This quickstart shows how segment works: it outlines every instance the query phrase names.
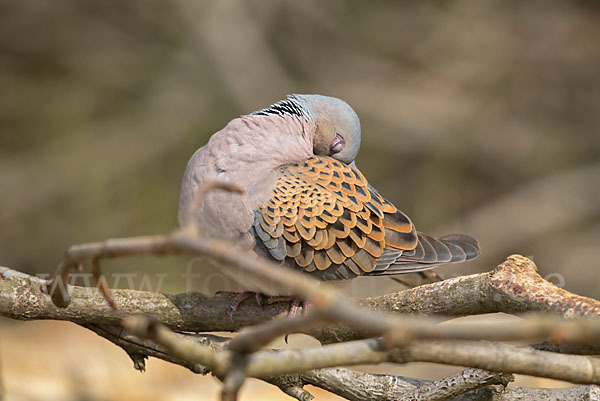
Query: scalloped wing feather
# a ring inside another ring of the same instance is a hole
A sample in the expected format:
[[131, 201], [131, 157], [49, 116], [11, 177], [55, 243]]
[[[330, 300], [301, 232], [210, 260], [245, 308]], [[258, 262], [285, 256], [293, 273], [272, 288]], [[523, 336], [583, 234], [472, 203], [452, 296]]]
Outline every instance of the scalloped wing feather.
[[334, 280], [354, 278], [359, 275], [389, 275], [428, 269], [438, 264], [471, 259], [479, 254], [477, 241], [468, 236], [456, 235], [436, 239], [417, 232], [410, 219], [371, 187], [358, 169], [329, 157], [315, 156], [305, 161], [280, 168], [272, 195], [256, 213], [253, 231], [258, 247], [275, 259], [304, 270], [323, 280]]

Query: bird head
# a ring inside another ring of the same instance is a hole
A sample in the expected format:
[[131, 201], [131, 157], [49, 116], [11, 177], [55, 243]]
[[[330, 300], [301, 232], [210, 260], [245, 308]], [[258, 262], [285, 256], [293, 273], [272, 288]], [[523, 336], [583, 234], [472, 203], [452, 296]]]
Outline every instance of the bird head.
[[313, 151], [315, 155], [329, 156], [348, 164], [354, 161], [359, 151], [361, 140], [361, 131], [359, 118], [353, 109], [345, 102], [337, 98], [320, 95], [294, 95], [289, 98], [298, 101], [308, 113], [315, 124], [315, 128], [313, 140]]

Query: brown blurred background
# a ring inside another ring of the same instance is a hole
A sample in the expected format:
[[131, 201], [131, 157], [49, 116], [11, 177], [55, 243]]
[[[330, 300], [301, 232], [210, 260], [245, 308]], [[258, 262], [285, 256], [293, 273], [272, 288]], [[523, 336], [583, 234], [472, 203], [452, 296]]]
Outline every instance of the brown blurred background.
[[[535, 258], [542, 275], [572, 291], [600, 299], [600, 286], [596, 280], [600, 255], [600, 7], [597, 2], [497, 1], [400, 2], [227, 0], [216, 2], [185, 0], [166, 2], [150, 0], [110, 1], [14, 2], [1, 0], [0, 13], [0, 264], [31, 273], [51, 273], [69, 244], [115, 237], [163, 232], [175, 228], [180, 181], [189, 156], [232, 118], [262, 108], [290, 93], [319, 93], [343, 98], [355, 108], [363, 124], [363, 146], [356, 162], [375, 187], [412, 217], [420, 230], [440, 235], [457, 230], [480, 238], [483, 257], [468, 264], [438, 269], [443, 276], [488, 270], [515, 251]], [[36, 338], [72, 336], [84, 355], [90, 343], [107, 349], [92, 361], [101, 372], [133, 371], [120, 351], [67, 323], [17, 323], [0, 320], [0, 359], [9, 401], [37, 399], [29, 383], [45, 375], [30, 369], [49, 351]], [[181, 276], [188, 261], [184, 258], [142, 259], [105, 263], [105, 273], [168, 274], [161, 289], [171, 292], [184, 291]], [[114, 375], [63, 375], [66, 384], [47, 379], [53, 389], [66, 388], [57, 399], [102, 400], [148, 398], [146, 383], [129, 395], [98, 390], [80, 393], [68, 391], [98, 376], [98, 382], [114, 382]], [[166, 391], [160, 399], [197, 399], [201, 381], [216, 392], [214, 382], [156, 363], [190, 386], [190, 398]], [[416, 366], [421, 376], [438, 377], [436, 371]], [[75, 370], [83, 362], [73, 357], [69, 369]], [[274, 390], [273, 400], [285, 397]]]

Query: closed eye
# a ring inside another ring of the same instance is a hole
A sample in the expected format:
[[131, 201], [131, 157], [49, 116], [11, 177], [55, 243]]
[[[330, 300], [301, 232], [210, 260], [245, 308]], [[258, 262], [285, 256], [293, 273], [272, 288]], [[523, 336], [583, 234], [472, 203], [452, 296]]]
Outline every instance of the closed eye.
[[330, 155], [333, 155], [340, 152], [344, 149], [345, 145], [345, 141], [343, 137], [339, 134], [335, 133], [337, 134], [331, 142], [329, 147]]

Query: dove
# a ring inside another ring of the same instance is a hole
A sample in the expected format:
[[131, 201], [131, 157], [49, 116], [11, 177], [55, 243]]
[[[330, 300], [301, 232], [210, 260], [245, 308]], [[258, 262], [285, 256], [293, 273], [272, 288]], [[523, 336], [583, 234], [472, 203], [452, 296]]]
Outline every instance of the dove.
[[[291, 95], [266, 108], [232, 120], [224, 128], [212, 135], [207, 144], [196, 151], [188, 163], [182, 183], [178, 220], [181, 227], [192, 223], [201, 228], [204, 235], [228, 240], [260, 257], [264, 257], [283, 266], [303, 272], [321, 281], [349, 280], [359, 276], [391, 276], [427, 270], [443, 264], [460, 262], [476, 258], [480, 252], [477, 240], [467, 235], [456, 234], [435, 238], [417, 230], [411, 219], [370, 185], [355, 163], [361, 144], [361, 128], [358, 116], [346, 102], [337, 98], [320, 95]], [[224, 268], [226, 272], [247, 290], [234, 301], [235, 306], [251, 293], [276, 297], [294, 294], [280, 294], [276, 286]], [[242, 195], [218, 191], [209, 192], [198, 207], [190, 207], [203, 183], [212, 181], [235, 184], [244, 191]]]

